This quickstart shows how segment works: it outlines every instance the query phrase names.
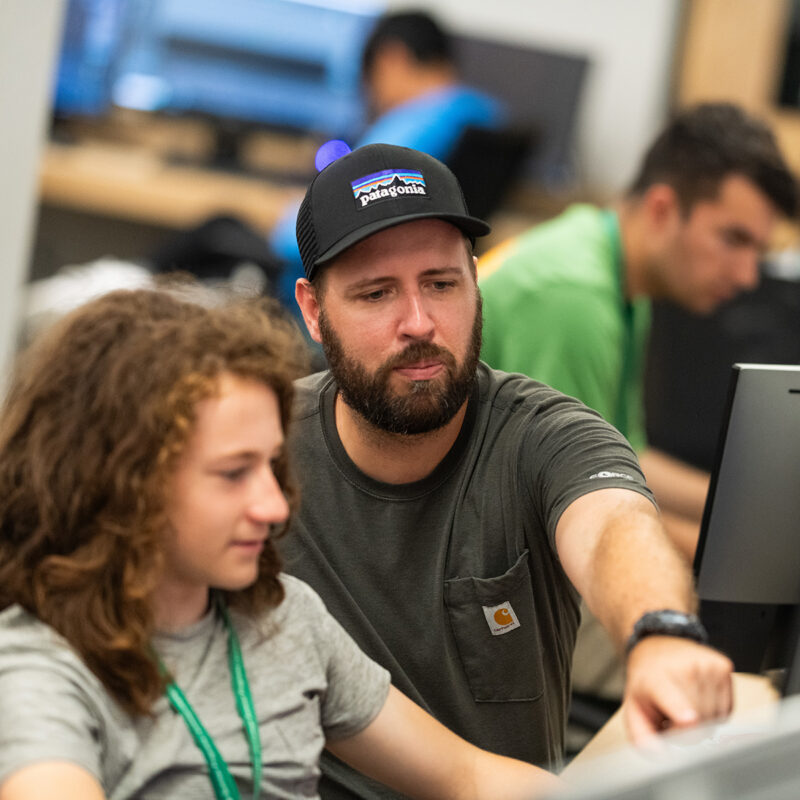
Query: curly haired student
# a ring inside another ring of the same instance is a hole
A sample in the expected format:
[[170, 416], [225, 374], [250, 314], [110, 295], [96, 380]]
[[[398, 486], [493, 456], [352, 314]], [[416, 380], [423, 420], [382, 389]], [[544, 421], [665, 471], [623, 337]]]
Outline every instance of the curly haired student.
[[363, 654], [304, 582], [282, 574], [273, 541], [288, 521], [293, 495], [284, 443], [293, 395], [292, 380], [306, 369], [295, 326], [262, 300], [203, 305], [172, 290], [118, 291], [86, 304], [39, 336], [19, 361], [0, 421], [0, 796], [1, 800], [131, 798], [317, 797], [319, 753], [326, 747], [357, 768], [407, 794], [422, 797], [528, 797], [558, 784], [544, 770], [474, 748], [450, 732], [391, 686], [388, 673]]

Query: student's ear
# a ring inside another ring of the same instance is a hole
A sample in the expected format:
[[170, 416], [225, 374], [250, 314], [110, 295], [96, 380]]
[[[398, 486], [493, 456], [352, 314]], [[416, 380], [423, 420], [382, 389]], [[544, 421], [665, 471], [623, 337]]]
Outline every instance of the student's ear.
[[321, 344], [321, 337], [319, 327], [319, 315], [320, 309], [314, 286], [306, 278], [301, 278], [296, 281], [295, 297], [302, 314], [305, 324], [312, 339]]

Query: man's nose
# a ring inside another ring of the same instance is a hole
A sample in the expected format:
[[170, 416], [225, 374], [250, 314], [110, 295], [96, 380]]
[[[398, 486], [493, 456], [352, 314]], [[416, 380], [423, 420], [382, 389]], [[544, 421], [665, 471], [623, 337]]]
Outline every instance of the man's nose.
[[403, 307], [399, 327], [399, 331], [402, 336], [417, 339], [428, 339], [434, 334], [434, 321], [427, 308], [424, 298], [417, 291], [406, 297]]
[[755, 249], [747, 249], [741, 253], [736, 274], [737, 286], [742, 290], [751, 290], [756, 288], [760, 281], [760, 274], [761, 252]]

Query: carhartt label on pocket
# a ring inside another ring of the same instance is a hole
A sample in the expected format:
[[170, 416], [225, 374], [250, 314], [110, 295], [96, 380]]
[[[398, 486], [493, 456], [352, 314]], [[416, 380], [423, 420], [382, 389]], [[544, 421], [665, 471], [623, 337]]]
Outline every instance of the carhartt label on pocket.
[[490, 607], [482, 606], [485, 616], [491, 632], [495, 636], [503, 634], [520, 627], [520, 623], [510, 603], [507, 601], [499, 605]]

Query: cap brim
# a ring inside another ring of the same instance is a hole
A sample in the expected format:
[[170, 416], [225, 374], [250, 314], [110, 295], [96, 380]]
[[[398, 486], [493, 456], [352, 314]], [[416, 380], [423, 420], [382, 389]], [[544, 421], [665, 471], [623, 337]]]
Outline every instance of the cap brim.
[[321, 266], [327, 263], [347, 249], [366, 238], [380, 231], [408, 222], [424, 219], [440, 219], [454, 225], [471, 238], [487, 235], [491, 232], [491, 227], [484, 221], [476, 217], [465, 215], [423, 212], [410, 214], [379, 220], [368, 224], [346, 235], [318, 256], [314, 263], [315, 267]]

